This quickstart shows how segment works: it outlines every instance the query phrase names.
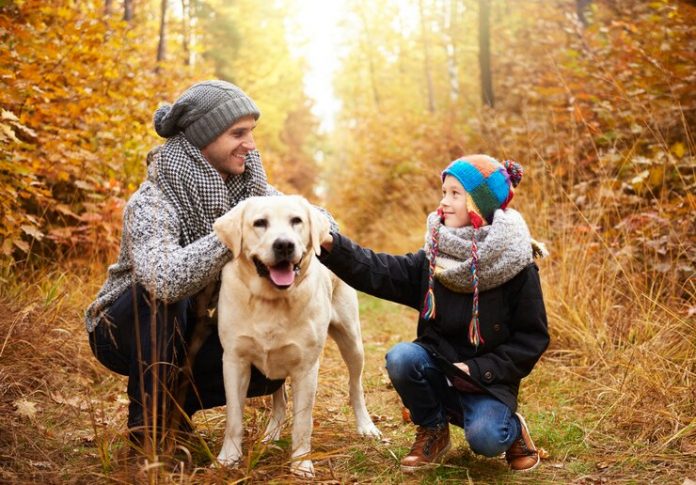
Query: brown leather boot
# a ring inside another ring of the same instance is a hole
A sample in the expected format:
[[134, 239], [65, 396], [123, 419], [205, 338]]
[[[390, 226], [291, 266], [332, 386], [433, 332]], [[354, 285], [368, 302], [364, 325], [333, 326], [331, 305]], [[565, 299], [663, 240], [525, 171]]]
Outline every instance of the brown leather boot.
[[428, 427], [418, 426], [416, 438], [408, 455], [401, 460], [401, 470], [406, 473], [417, 471], [437, 463], [442, 459], [450, 448], [449, 424], [445, 423], [434, 427]]
[[520, 436], [505, 453], [506, 460], [512, 471], [529, 471], [537, 467], [540, 462], [540, 458], [539, 453], [533, 442], [524, 418], [518, 413], [516, 413], [521, 426], [521, 431]]

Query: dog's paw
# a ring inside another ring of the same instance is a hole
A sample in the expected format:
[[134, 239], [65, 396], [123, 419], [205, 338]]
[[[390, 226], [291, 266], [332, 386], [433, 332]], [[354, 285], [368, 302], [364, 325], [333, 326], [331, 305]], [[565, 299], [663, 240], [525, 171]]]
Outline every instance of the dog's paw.
[[291, 468], [291, 472], [296, 475], [304, 479], [312, 479], [314, 476], [314, 471], [313, 464], [311, 460], [300, 460], [292, 463]]
[[378, 439], [382, 437], [382, 433], [380, 431], [371, 421], [367, 423], [358, 425], [357, 431], [359, 435]]
[[230, 454], [222, 452], [217, 456], [217, 463], [213, 462], [213, 466], [230, 467], [235, 467], [239, 465], [241, 461], [241, 455], [235, 454]]

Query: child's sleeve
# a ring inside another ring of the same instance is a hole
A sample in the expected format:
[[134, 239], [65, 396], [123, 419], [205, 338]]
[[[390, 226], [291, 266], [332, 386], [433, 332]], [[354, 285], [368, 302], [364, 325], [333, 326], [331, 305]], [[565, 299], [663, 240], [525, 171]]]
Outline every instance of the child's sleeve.
[[421, 251], [400, 256], [383, 253], [377, 253], [371, 250], [360, 246], [346, 237], [338, 233], [333, 233], [333, 244], [331, 252], [323, 250], [319, 260], [340, 278], [355, 289], [373, 296], [409, 306], [418, 310], [420, 305], [420, 288], [422, 273], [425, 261], [425, 253]]
[[536, 265], [531, 265], [518, 275], [519, 281], [514, 285], [510, 295], [512, 313], [510, 323], [512, 332], [510, 338], [504, 343], [496, 347], [489, 352], [467, 361], [472, 376], [487, 384], [504, 383], [516, 383], [529, 374], [548, 346], [550, 340], [548, 331], [546, 314], [538, 272]]

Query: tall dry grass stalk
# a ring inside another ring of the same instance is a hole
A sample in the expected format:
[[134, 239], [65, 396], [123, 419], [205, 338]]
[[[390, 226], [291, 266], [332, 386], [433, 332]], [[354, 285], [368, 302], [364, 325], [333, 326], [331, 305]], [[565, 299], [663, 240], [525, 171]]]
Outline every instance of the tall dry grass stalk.
[[[696, 288], [693, 278], [683, 278], [678, 271], [680, 251], [669, 254], [669, 271], [659, 270], [651, 241], [639, 237], [632, 228], [618, 222], [627, 214], [620, 215], [614, 198], [620, 196], [620, 191], [598, 190], [590, 204], [580, 205], [567, 187], [574, 185], [558, 179], [541, 155], [531, 183], [525, 184], [523, 209], [534, 235], [541, 239], [548, 238], [551, 254], [548, 261], [542, 262], [545, 297], [553, 341], [550, 351], [563, 368], [558, 371], [569, 380], [577, 379], [579, 404], [596, 417], [594, 424], [586, 430], [585, 441], [597, 449], [607, 451], [619, 448], [647, 455], [667, 453], [696, 454], [696, 321], [687, 308], [696, 301]], [[681, 248], [687, 248], [693, 236], [686, 225], [671, 221], [673, 236]], [[661, 214], [664, 202], [657, 194], [651, 210]], [[606, 179], [599, 183], [611, 183], [612, 177], [606, 173]]]

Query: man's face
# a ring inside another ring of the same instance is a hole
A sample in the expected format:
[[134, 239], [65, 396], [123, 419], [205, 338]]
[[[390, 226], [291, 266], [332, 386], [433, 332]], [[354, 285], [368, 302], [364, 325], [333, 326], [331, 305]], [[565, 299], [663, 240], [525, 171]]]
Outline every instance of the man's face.
[[442, 212], [445, 227], [463, 227], [471, 224], [467, 205], [466, 192], [460, 182], [454, 177], [450, 175], [446, 175], [445, 179], [442, 186], [442, 192], [443, 196], [440, 203], [440, 208]]
[[256, 125], [256, 121], [254, 117], [250, 115], [238, 120], [229, 128], [201, 150], [203, 154], [208, 161], [220, 174], [225, 181], [229, 175], [237, 175], [242, 174], [245, 170], [245, 158], [248, 153], [256, 148], [252, 132]]

